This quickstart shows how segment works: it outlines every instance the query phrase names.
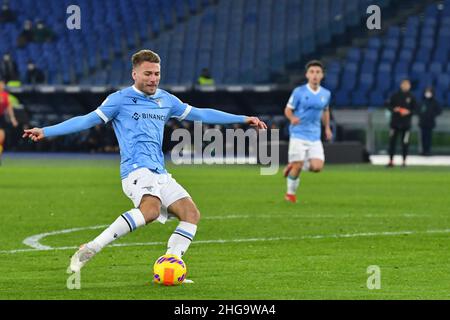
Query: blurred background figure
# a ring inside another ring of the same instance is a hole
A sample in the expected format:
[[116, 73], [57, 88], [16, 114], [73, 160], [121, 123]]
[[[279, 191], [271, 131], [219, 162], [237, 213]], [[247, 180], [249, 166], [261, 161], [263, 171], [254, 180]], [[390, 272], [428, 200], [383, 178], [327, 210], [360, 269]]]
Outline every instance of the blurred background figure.
[[3, 153], [6, 136], [5, 128], [8, 126], [6, 120], [5, 115], [8, 114], [12, 125], [17, 128], [18, 123], [15, 117], [13, 108], [11, 103], [9, 99], [9, 94], [5, 90], [5, 82], [0, 79], [0, 165], [1, 163], [1, 157]]
[[10, 53], [5, 53], [3, 56], [2, 60], [0, 62], [0, 79], [4, 80], [6, 84], [11, 81], [15, 81], [19, 79], [19, 74], [16, 62], [11, 57]]
[[424, 95], [419, 111], [419, 125], [421, 130], [422, 148], [422, 155], [428, 156], [431, 155], [432, 139], [432, 133], [436, 123], [435, 119], [442, 112], [442, 108], [434, 96], [434, 91], [432, 87], [427, 87], [425, 90]]
[[17, 46], [18, 48], [22, 48], [26, 47], [29, 43], [33, 42], [34, 38], [33, 25], [31, 21], [29, 20], [25, 20], [22, 31], [20, 33], [17, 39]]
[[200, 86], [214, 85], [215, 83], [213, 78], [212, 77], [208, 68], [203, 68], [197, 82]]
[[47, 27], [43, 21], [38, 21], [35, 28], [33, 30], [33, 41], [37, 43], [41, 43], [50, 42], [54, 39], [54, 32], [48, 27]]
[[41, 84], [45, 82], [45, 76], [43, 72], [38, 68], [36, 66], [33, 61], [29, 61], [27, 65], [26, 82], [28, 84], [36, 85], [37, 84]]
[[387, 167], [391, 167], [395, 166], [393, 161], [396, 148], [397, 137], [400, 135], [402, 144], [402, 148], [403, 166], [406, 166], [406, 160], [408, 153], [410, 138], [410, 132], [412, 119], [412, 115], [417, 111], [417, 101], [413, 94], [410, 92], [411, 88], [411, 84], [409, 80], [406, 79], [401, 82], [400, 90], [391, 96], [389, 102], [389, 109], [391, 112], [390, 133], [389, 152], [390, 160]]
[[15, 22], [16, 20], [16, 15], [9, 7], [8, 3], [4, 3], [2, 6], [0, 13], [0, 23], [6, 23]]

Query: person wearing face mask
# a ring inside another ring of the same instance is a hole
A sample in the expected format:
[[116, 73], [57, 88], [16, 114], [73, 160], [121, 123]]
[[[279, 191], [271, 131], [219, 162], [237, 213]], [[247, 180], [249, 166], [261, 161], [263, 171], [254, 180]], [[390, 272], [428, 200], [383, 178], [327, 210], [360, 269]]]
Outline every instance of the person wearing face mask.
[[402, 147], [403, 167], [406, 167], [406, 159], [408, 154], [412, 116], [417, 111], [417, 103], [415, 98], [411, 91], [411, 82], [407, 79], [401, 81], [400, 90], [391, 96], [389, 102], [389, 109], [391, 113], [390, 129], [389, 138], [390, 136], [389, 147], [389, 154], [390, 160], [386, 167], [393, 167], [394, 163], [393, 161], [396, 147], [397, 137], [401, 136]]
[[432, 132], [436, 124], [435, 119], [442, 111], [442, 109], [437, 100], [435, 99], [433, 89], [432, 87], [427, 87], [424, 92], [424, 98], [420, 106], [419, 113], [419, 125], [421, 130], [422, 148], [422, 155], [428, 156], [431, 155], [432, 139]]

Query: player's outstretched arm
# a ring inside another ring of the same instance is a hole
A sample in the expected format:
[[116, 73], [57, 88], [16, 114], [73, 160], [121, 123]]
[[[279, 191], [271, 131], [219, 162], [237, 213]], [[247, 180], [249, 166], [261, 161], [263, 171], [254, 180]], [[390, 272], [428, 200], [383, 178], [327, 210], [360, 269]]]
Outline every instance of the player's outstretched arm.
[[185, 119], [191, 121], [201, 121], [205, 123], [212, 124], [232, 124], [236, 123], [247, 124], [255, 127], [259, 129], [267, 129], [267, 125], [257, 117], [251, 117], [240, 115], [236, 115], [213, 109], [203, 109], [192, 107], [189, 113]]
[[289, 120], [292, 125], [297, 125], [301, 122], [299, 118], [295, 116], [293, 109], [294, 108], [289, 105], [287, 105], [284, 112], [287, 119]]
[[37, 142], [45, 138], [56, 136], [65, 135], [85, 130], [97, 125], [103, 123], [102, 119], [94, 112], [89, 113], [89, 114], [72, 118], [56, 125], [42, 128], [36, 128], [24, 130], [23, 138], [29, 138], [35, 142]]

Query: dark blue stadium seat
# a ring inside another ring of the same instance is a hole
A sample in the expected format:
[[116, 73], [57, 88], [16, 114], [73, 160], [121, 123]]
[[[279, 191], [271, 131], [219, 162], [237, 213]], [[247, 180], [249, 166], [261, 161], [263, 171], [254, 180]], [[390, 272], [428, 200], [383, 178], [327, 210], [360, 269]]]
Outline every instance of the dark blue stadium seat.
[[349, 96], [349, 92], [348, 91], [340, 90], [336, 93], [334, 100], [336, 106], [339, 107], [343, 107], [351, 105], [351, 101]]
[[324, 86], [328, 89], [332, 91], [336, 90], [338, 88], [339, 84], [339, 73], [336, 73], [332, 71], [328, 71], [326, 74], [326, 76], [324, 82]]
[[402, 48], [410, 50], [415, 50], [415, 49], [417, 45], [417, 39], [414, 37], [409, 35], [403, 39]]
[[359, 85], [359, 90], [365, 93], [370, 89], [371, 89], [374, 83], [374, 77], [372, 73], [368, 73], [370, 74], [361, 74]]
[[369, 105], [375, 107], [379, 107], [384, 105], [386, 100], [385, 91], [372, 91], [369, 95]]
[[382, 54], [381, 57], [381, 62], [386, 62], [391, 63], [395, 60], [396, 56], [396, 51], [395, 49], [387, 48], [385, 49], [384, 49]]
[[357, 91], [352, 93], [352, 97], [351, 101], [353, 106], [367, 106], [369, 100], [365, 92], [361, 91]]
[[381, 48], [382, 44], [381, 39], [378, 37], [372, 37], [374, 38], [370, 38], [368, 42], [368, 46], [367, 47], [371, 49], [377, 49], [377, 50]]
[[437, 76], [443, 73], [443, 66], [441, 62], [437, 61], [433, 62], [432, 62], [429, 67], [429, 72], [435, 76]]
[[358, 48], [353, 48], [349, 50], [347, 54], [347, 61], [350, 62], [354, 62], [358, 63], [361, 59], [361, 50]]
[[450, 90], [450, 75], [448, 74], [441, 74], [441, 75], [437, 77], [436, 86], [438, 88], [441, 90], [449, 92]]
[[411, 75], [413, 79], [417, 79], [421, 77], [421, 75], [425, 72], [426, 68], [426, 66], [424, 62], [418, 61], [414, 63], [413, 64], [411, 68]]

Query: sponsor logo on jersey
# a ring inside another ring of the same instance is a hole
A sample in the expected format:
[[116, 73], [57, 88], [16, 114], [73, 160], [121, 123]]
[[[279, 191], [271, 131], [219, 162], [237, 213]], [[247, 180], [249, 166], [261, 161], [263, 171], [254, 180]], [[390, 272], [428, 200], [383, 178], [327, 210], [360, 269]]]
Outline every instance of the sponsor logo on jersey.
[[149, 113], [143, 113], [139, 114], [135, 112], [132, 117], [133, 119], [137, 121], [138, 120], [141, 118], [144, 119], [150, 119], [154, 120], [165, 121], [165, 117], [166, 116], [157, 114]]

